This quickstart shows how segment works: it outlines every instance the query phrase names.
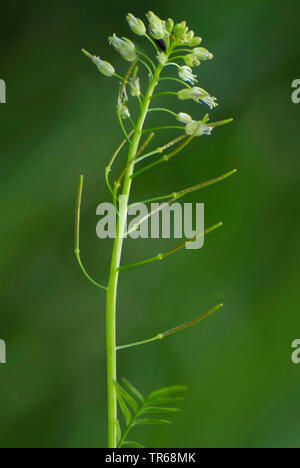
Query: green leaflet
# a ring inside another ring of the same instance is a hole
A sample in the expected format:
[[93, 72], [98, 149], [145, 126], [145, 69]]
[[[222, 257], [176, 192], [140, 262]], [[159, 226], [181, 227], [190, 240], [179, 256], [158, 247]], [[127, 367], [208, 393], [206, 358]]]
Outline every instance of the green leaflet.
[[138, 406], [134, 398], [116, 382], [115, 384], [118, 392], [120, 393], [120, 395], [133, 411], [137, 411], [138, 407]]
[[170, 424], [172, 423], [168, 420], [160, 419], [151, 419], [141, 418], [136, 420], [135, 425], [145, 425], [162, 424]]
[[125, 420], [125, 426], [122, 433], [118, 422], [118, 448], [126, 447], [139, 448], [143, 448], [142, 445], [134, 441], [128, 441], [127, 436], [133, 427], [141, 425], [152, 425], [169, 424], [172, 422], [164, 418], [158, 417], [144, 417], [151, 414], [160, 415], [168, 415], [176, 413], [180, 411], [177, 407], [160, 406], [165, 403], [173, 404], [184, 399], [179, 395], [188, 389], [183, 386], [177, 385], [160, 389], [150, 393], [148, 397], [144, 398], [140, 392], [129, 382], [125, 379], [122, 379], [123, 386], [116, 382], [115, 383], [119, 406]]
[[117, 389], [117, 396], [119, 405], [126, 422], [127, 425], [129, 425], [131, 421], [131, 414], [128, 408], [119, 391]]
[[142, 411], [143, 414], [147, 414], [156, 413], [154, 414], [161, 413], [173, 413], [180, 412], [180, 409], [176, 408], [169, 407], [151, 406], [147, 407], [145, 407]]
[[132, 441], [127, 441], [123, 442], [123, 447], [130, 448], [145, 448], [144, 446], [136, 442]]
[[116, 420], [117, 436], [117, 443], [119, 443], [121, 439], [121, 437], [122, 437], [120, 424], [118, 420]]
[[123, 378], [122, 381], [123, 384], [127, 389], [133, 396], [134, 397], [142, 403], [144, 402], [144, 398], [140, 392], [130, 383], [127, 379]]
[[160, 389], [151, 393], [150, 394], [147, 399], [149, 402], [150, 400], [154, 401], [159, 398], [162, 397], [169, 397], [175, 394], [181, 393], [186, 391], [187, 389], [188, 388], [184, 386], [180, 386], [176, 385], [178, 386], [174, 386]]

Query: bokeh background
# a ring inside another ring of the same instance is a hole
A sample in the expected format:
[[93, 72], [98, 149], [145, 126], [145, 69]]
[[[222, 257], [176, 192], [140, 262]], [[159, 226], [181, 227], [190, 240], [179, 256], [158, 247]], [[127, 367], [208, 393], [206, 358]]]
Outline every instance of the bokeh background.
[[[225, 227], [207, 237], [205, 247], [199, 251], [184, 251], [157, 264], [121, 275], [118, 317], [118, 342], [123, 343], [146, 338], [197, 316], [222, 300], [225, 304], [224, 310], [192, 329], [161, 342], [119, 353], [119, 372], [146, 393], [158, 387], [180, 383], [188, 385], [189, 391], [173, 426], [140, 428], [131, 436], [150, 447], [299, 447], [299, 401], [300, 367], [291, 362], [291, 341], [300, 337], [299, 302], [299, 107], [291, 102], [291, 82], [299, 77], [299, 1], [287, 0], [283, 3], [266, 0], [195, 2], [172, 1], [57, 1], [45, 2], [28, 0], [7, 2], [1, 6], [1, 78], [7, 82], [7, 104], [0, 107], [1, 182], [0, 187], [1, 234], [0, 290], [1, 312], [0, 338], [7, 340], [7, 365], [0, 365], [0, 446], [10, 448], [106, 447], [106, 402], [104, 321], [105, 297], [82, 277], [73, 254], [73, 217], [75, 194], [79, 174], [85, 174], [81, 237], [82, 257], [91, 274], [100, 281], [106, 281], [112, 241], [99, 241], [95, 234], [97, 204], [109, 199], [102, 172], [121, 135], [114, 113], [118, 83], [100, 76], [79, 50], [83, 47], [112, 62], [121, 74], [127, 67], [106, 42], [112, 32], [133, 37], [124, 19], [129, 10], [141, 18], [150, 8], [164, 18], [185, 19], [215, 56], [215, 60], [199, 67], [200, 85], [219, 98], [219, 108], [212, 113], [212, 120], [234, 116], [234, 123], [196, 141], [177, 158], [136, 181], [133, 194], [135, 199], [168, 193], [208, 179], [236, 167], [239, 172], [234, 178], [184, 199], [206, 204], [206, 225], [223, 220]], [[132, 262], [177, 244], [177, 240], [128, 241], [123, 261]], [[180, 103], [168, 96], [159, 103], [201, 117], [205, 109], [193, 103]], [[173, 137], [173, 133], [156, 136], [159, 144]], [[162, 114], [159, 119], [173, 124], [172, 118]]]

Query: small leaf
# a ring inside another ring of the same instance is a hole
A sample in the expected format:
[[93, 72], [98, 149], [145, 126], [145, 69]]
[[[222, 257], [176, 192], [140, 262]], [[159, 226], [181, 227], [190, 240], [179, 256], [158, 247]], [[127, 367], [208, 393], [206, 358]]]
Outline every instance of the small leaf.
[[127, 390], [134, 396], [142, 403], [144, 403], [145, 400], [141, 393], [130, 383], [127, 379], [123, 378], [122, 381]]
[[181, 410], [177, 408], [168, 407], [152, 406], [148, 406], [141, 410], [141, 414], [154, 413], [173, 413], [180, 412]]
[[171, 424], [171, 422], [167, 420], [163, 419], [153, 419], [139, 418], [141, 419], [137, 419], [134, 424], [137, 425], [146, 425], [163, 424]]
[[122, 412], [124, 416], [126, 423], [127, 427], [130, 424], [131, 420], [131, 414], [124, 400], [123, 399], [121, 394], [118, 388], [116, 388], [117, 392], [117, 396], [119, 405]]
[[120, 425], [119, 420], [116, 420], [116, 424], [117, 436], [117, 443], [118, 445], [120, 441], [122, 436], [121, 429]]
[[164, 397], [168, 397], [178, 393], [181, 393], [187, 391], [187, 387], [186, 386], [176, 385], [175, 386], [167, 387], [157, 390], [151, 393], [150, 394], [147, 399], [149, 401], [154, 400], [157, 398]]
[[124, 441], [122, 445], [122, 447], [135, 448], [145, 448], [144, 446], [134, 441]]
[[184, 400], [184, 397], [158, 397], [160, 398], [156, 398], [147, 403], [155, 403], [156, 405], [161, 404], [165, 405], [166, 404], [175, 404]]
[[125, 401], [131, 408], [134, 412], [136, 412], [138, 408], [138, 406], [136, 402], [133, 397], [116, 382], [115, 383], [115, 384], [118, 390]]

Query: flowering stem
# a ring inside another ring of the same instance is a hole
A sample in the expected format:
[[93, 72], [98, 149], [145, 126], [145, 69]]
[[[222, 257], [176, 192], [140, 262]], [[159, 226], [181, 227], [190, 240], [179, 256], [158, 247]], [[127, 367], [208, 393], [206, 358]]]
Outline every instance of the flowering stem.
[[117, 380], [117, 367], [116, 354], [117, 350], [116, 341], [116, 303], [119, 274], [119, 270], [123, 246], [125, 227], [124, 219], [126, 219], [128, 208], [128, 202], [130, 195], [132, 179], [131, 179], [134, 169], [135, 157], [137, 153], [142, 134], [143, 127], [150, 103], [151, 97], [158, 82], [162, 67], [160, 64], [156, 69], [143, 99], [139, 115], [130, 143], [127, 160], [129, 164], [125, 173], [122, 192], [124, 203], [120, 204], [117, 226], [117, 235], [114, 243], [110, 269], [107, 293], [106, 320], [106, 343], [107, 365], [107, 380], [108, 402], [108, 448], [116, 448], [117, 444], [117, 396], [114, 382]]

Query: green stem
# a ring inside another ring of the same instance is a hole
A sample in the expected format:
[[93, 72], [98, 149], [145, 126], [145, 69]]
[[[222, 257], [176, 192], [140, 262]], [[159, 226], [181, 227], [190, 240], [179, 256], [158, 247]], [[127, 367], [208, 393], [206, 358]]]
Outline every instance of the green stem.
[[174, 81], [179, 83], [183, 85], [188, 88], [191, 88], [191, 86], [187, 84], [187, 83], [182, 80], [178, 78], [172, 77], [164, 77], [160, 78], [160, 81]]
[[140, 58], [138, 60], [141, 64], [145, 65], [144, 66], [147, 70], [151, 78], [153, 78], [153, 74], [151, 69], [145, 61]]
[[158, 111], [165, 112], [169, 113], [177, 118], [177, 114], [169, 109], [163, 108], [151, 108], [150, 107], [149, 112], [156, 112]]
[[120, 107], [118, 104], [117, 109], [117, 115], [118, 121], [119, 123], [123, 134], [128, 143], [131, 144], [131, 142], [127, 133], [125, 127], [123, 123], [122, 117], [121, 116]]
[[145, 34], [145, 36], [153, 46], [158, 53], [160, 52], [156, 44], [149, 35]]
[[155, 71], [143, 100], [141, 108], [134, 132], [131, 139], [128, 154], [128, 162], [132, 161], [127, 170], [125, 175], [122, 193], [124, 202], [120, 206], [120, 214], [117, 224], [117, 235], [114, 243], [110, 269], [107, 293], [106, 320], [106, 343], [107, 365], [107, 381], [108, 403], [108, 448], [116, 448], [117, 444], [117, 396], [114, 382], [117, 381], [117, 365], [116, 354], [117, 350], [116, 341], [116, 304], [119, 274], [119, 270], [122, 253], [125, 229], [124, 222], [127, 216], [128, 206], [128, 202], [130, 194], [132, 181], [131, 177], [134, 170], [134, 159], [137, 152], [142, 135], [143, 126], [149, 107], [151, 97], [158, 82], [162, 67], [159, 65]]
[[81, 260], [80, 253], [80, 228], [81, 206], [82, 201], [83, 183], [83, 175], [81, 175], [79, 181], [76, 200], [75, 219], [75, 225], [74, 248], [74, 252], [79, 265], [84, 275], [92, 284], [101, 289], [106, 291], [107, 289], [106, 287], [96, 282], [89, 274], [85, 268]]
[[151, 128], [144, 130], [143, 129], [143, 134], [155, 132], [155, 131], [166, 130], [172, 129], [185, 130], [185, 127], [181, 126], [163, 126], [159, 127]]
[[152, 98], [153, 99], [157, 97], [168, 95], [176, 95], [177, 97], [177, 92], [171, 92], [168, 91], [164, 92], [160, 92], [156, 94], [153, 95]]
[[79, 265], [84, 275], [93, 285], [102, 290], [106, 291], [107, 289], [107, 288], [99, 283], [96, 282], [89, 274], [85, 268], [81, 260], [80, 254], [80, 250], [79, 249], [75, 249], [75, 255], [77, 259]]
[[148, 60], [148, 61], [151, 65], [153, 69], [154, 71], [156, 67], [155, 66], [154, 62], [145, 54], [140, 51], [138, 51], [139, 55], [140, 55]]
[[130, 348], [141, 345], [149, 343], [154, 341], [159, 340], [163, 338], [163, 335], [161, 334], [159, 334], [154, 337], [149, 339], [137, 342], [125, 345], [118, 346], [117, 349], [117, 350], [121, 350]]

